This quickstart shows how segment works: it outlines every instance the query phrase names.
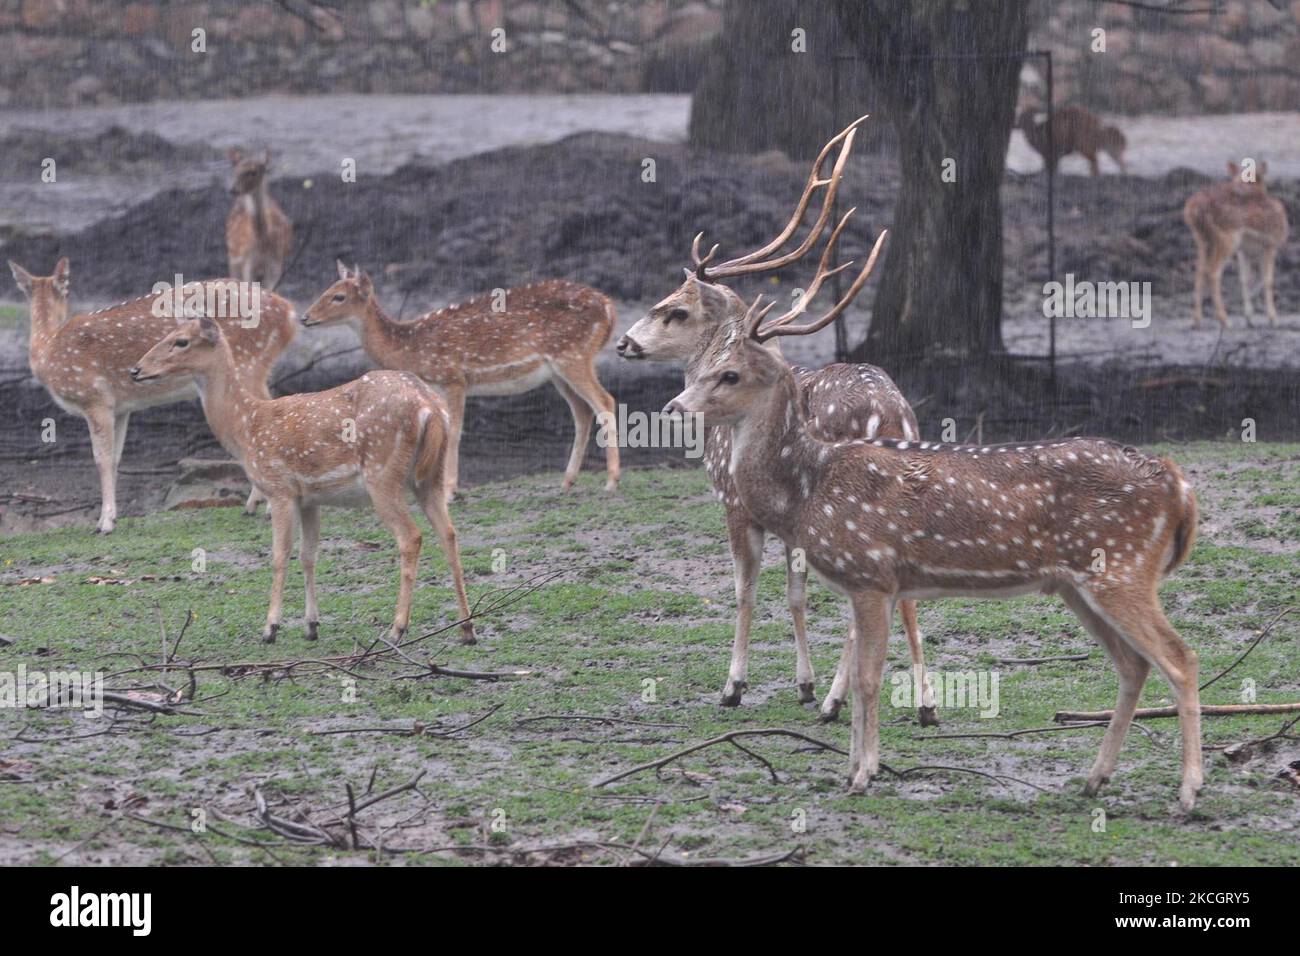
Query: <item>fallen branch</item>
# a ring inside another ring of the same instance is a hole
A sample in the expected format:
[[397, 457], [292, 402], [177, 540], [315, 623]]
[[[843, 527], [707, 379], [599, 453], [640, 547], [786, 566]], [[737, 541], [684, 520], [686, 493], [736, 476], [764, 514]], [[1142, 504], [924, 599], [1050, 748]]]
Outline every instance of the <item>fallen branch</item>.
[[1008, 665], [1036, 665], [1051, 662], [1083, 661], [1088, 659], [1091, 655], [1087, 652], [1078, 654], [1042, 657], [1038, 658], [1007, 658], [999, 659], [997, 663]]
[[[1201, 716], [1233, 716], [1247, 714], [1276, 714], [1300, 712], [1300, 702], [1277, 704], [1209, 705], [1202, 705], [1200, 709]], [[1053, 720], [1059, 723], [1082, 721], [1109, 721], [1113, 716], [1113, 710], [1085, 712], [1060, 711], [1053, 715]], [[1179, 716], [1176, 706], [1157, 708], [1139, 708], [1135, 713], [1134, 719], [1167, 718]]]
[[[592, 783], [592, 788], [600, 788], [617, 781], [647, 770], [657, 770], [680, 758], [716, 745], [727, 743], [734, 744], [737, 739], [745, 737], [782, 736], [791, 737], [814, 745], [820, 749], [847, 756], [847, 752], [833, 745], [798, 732], [777, 728], [732, 731], [717, 737], [683, 748], [657, 760], [645, 763]], [[755, 755], [741, 747], [747, 754]], [[774, 774], [769, 763], [767, 768]]]
[[1295, 606], [1289, 606], [1284, 608], [1262, 629], [1257, 637], [1233, 663], [1200, 686], [1198, 690], [1203, 691], [1214, 683], [1237, 667], [1271, 631], [1276, 624], [1284, 617], [1296, 610]]

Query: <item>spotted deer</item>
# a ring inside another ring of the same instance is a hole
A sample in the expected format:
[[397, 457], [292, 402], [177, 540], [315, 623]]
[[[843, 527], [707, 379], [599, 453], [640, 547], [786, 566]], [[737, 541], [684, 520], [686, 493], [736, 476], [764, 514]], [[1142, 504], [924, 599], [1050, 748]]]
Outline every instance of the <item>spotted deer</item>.
[[[814, 333], [829, 323], [861, 285], [861, 275], [844, 299], [820, 319], [795, 326], [812, 296], [805, 295], [788, 313], [768, 322], [760, 297], [738, 320], [723, 325], [687, 369], [686, 389], [665, 407], [667, 413], [701, 413], [709, 423], [731, 429], [731, 469], [739, 496], [756, 521], [805, 554], [814, 573], [853, 604], [850, 666], [853, 701], [849, 772], [852, 791], [865, 791], [879, 765], [879, 699], [893, 607], [901, 600], [952, 597], [1004, 597], [1033, 592], [1058, 594], [1112, 659], [1120, 683], [1117, 703], [1084, 790], [1093, 795], [1111, 775], [1151, 665], [1158, 667], [1175, 690], [1183, 744], [1180, 804], [1190, 812], [1203, 782], [1197, 656], [1166, 620], [1157, 593], [1158, 583], [1186, 560], [1196, 536], [1197, 505], [1194, 493], [1174, 463], [1107, 440], [1086, 438], [976, 446], [877, 438], [827, 441], [808, 428], [803, 396], [793, 370], [764, 344], [776, 336]], [[871, 271], [874, 251], [862, 273]]]
[[[116, 519], [116, 478], [132, 411], [189, 399], [196, 393], [193, 383], [177, 379], [144, 387], [132, 383], [127, 371], [141, 354], [177, 325], [170, 303], [154, 293], [69, 319], [70, 265], [63, 257], [50, 277], [35, 277], [12, 261], [8, 264], [19, 287], [29, 299], [31, 315], [29, 358], [32, 373], [64, 410], [78, 414], [87, 421], [101, 489], [101, 509], [97, 530], [106, 534], [114, 530]], [[260, 292], [257, 312], [244, 316], [235, 309], [221, 309], [218, 318], [230, 341], [237, 371], [249, 389], [263, 398], [269, 397], [266, 381], [277, 359], [292, 341], [298, 325], [290, 302], [273, 293]], [[201, 287], [203, 304], [229, 302], [229, 280], [210, 280], [181, 287], [182, 300], [190, 301], [192, 292]], [[254, 486], [244, 508], [251, 515], [261, 497]]]
[[389, 636], [396, 642], [407, 632], [422, 536], [409, 511], [405, 492], [410, 488], [440, 539], [450, 569], [460, 613], [462, 642], [475, 642], [456, 536], [443, 491], [448, 415], [437, 395], [414, 374], [380, 370], [333, 389], [268, 399], [248, 388], [238, 371], [234, 352], [220, 325], [206, 316], [181, 323], [142, 356], [128, 374], [143, 387], [189, 377], [196, 382], [208, 424], [222, 445], [241, 462], [255, 484], [266, 495], [271, 516], [273, 584], [262, 641], [272, 643], [281, 624], [284, 583], [295, 521], [301, 528], [300, 557], [305, 580], [307, 639], [317, 640], [319, 624], [315, 582], [322, 505], [371, 506], [396, 539], [400, 561], [399, 596]]
[[[562, 484], [570, 488], [580, 471], [596, 416], [615, 416], [614, 398], [600, 385], [595, 366], [597, 353], [610, 341], [616, 314], [612, 301], [592, 288], [565, 280], [546, 280], [429, 312], [409, 322], [393, 321], [381, 306], [368, 273], [338, 261], [338, 280], [322, 293], [303, 315], [302, 324], [307, 327], [345, 322], [356, 328], [366, 353], [377, 366], [413, 372], [440, 392], [450, 413], [447, 494], [451, 497], [458, 485], [460, 445], [466, 396], [521, 394], [551, 381], [569, 406], [575, 425], [575, 439]], [[620, 474], [619, 451], [615, 442], [606, 446], [607, 490], [617, 489]]]
[[1241, 286], [1246, 325], [1250, 326], [1254, 311], [1249, 258], [1255, 258], [1259, 266], [1266, 312], [1271, 326], [1277, 326], [1278, 320], [1274, 298], [1275, 259], [1290, 233], [1286, 206], [1268, 192], [1265, 180], [1268, 163], [1258, 163], [1253, 181], [1245, 181], [1240, 164], [1228, 162], [1228, 180], [1217, 183], [1192, 195], [1184, 204], [1183, 217], [1195, 240], [1197, 255], [1195, 273], [1193, 322], [1195, 327], [1201, 327], [1205, 286], [1207, 277], [1216, 318], [1223, 329], [1229, 326], [1221, 288], [1222, 272], [1235, 252]]
[[[746, 308], [738, 296], [721, 279], [778, 270], [804, 256], [825, 229], [857, 128], [864, 116], [827, 143], [817, 157], [792, 218], [774, 241], [747, 255], [715, 266], [700, 257], [698, 235], [691, 250], [695, 265], [678, 289], [656, 305], [617, 342], [618, 355], [631, 360], [688, 362], [712, 337], [729, 316]], [[834, 364], [819, 370], [793, 368], [809, 428], [824, 440], [879, 437], [917, 440], [919, 432], [913, 410], [886, 372], [868, 364]], [[728, 538], [733, 559], [738, 610], [731, 661], [721, 700], [723, 706], [738, 706], [747, 685], [749, 640], [765, 531], [744, 506], [730, 470], [731, 436], [728, 428], [712, 427], [706, 429], [705, 465], [716, 493], [725, 507]], [[815, 680], [806, 633], [806, 573], [787, 551], [787, 600], [793, 622], [796, 648], [796, 683], [801, 703], [814, 701]], [[918, 688], [918, 714], [921, 725], [938, 725], [934, 697], [925, 676], [924, 655], [915, 602], [908, 600], [899, 603]], [[816, 189], [825, 188], [818, 219], [803, 242], [786, 255], [773, 255], [797, 232]], [[847, 695], [847, 666], [841, 668], [822, 706], [822, 719], [834, 719]], [[829, 179], [821, 179], [823, 165], [837, 146], [841, 149]], [[780, 355], [775, 339], [767, 346]]]
[[276, 289], [292, 247], [292, 226], [289, 219], [270, 194], [267, 178], [271, 162], [269, 149], [257, 157], [247, 157], [240, 149], [232, 148], [228, 153], [234, 175], [231, 193], [235, 197], [227, 217], [225, 232], [230, 274], [246, 282], [259, 281], [268, 289]]
[[1098, 152], [1105, 152], [1116, 162], [1122, 173], [1127, 172], [1124, 154], [1127, 144], [1126, 137], [1118, 128], [1103, 124], [1097, 116], [1083, 107], [1068, 106], [1053, 111], [1051, 118], [1051, 135], [1049, 143], [1048, 120], [1037, 120], [1032, 111], [1023, 111], [1018, 118], [1017, 124], [1031, 147], [1043, 157], [1046, 167], [1054, 172], [1061, 158], [1075, 152], [1080, 153], [1088, 160], [1092, 177], [1099, 176]]

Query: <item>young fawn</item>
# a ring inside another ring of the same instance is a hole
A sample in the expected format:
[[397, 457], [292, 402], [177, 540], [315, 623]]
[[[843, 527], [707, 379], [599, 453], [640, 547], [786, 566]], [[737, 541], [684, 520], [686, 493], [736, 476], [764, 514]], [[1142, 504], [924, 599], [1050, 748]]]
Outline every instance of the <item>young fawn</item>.
[[1105, 125], [1090, 111], [1081, 107], [1063, 107], [1052, 112], [1050, 144], [1048, 121], [1035, 119], [1032, 111], [1023, 111], [1016, 122], [1030, 146], [1043, 157], [1046, 167], [1053, 172], [1062, 157], [1076, 152], [1081, 154], [1088, 160], [1092, 177], [1098, 176], [1100, 172], [1097, 156], [1099, 151], [1109, 154], [1123, 172], [1127, 172], [1124, 154], [1127, 144], [1124, 134], [1116, 127]]
[[[695, 270], [687, 270], [684, 283], [630, 328], [617, 344], [618, 354], [626, 359], [687, 363], [713, 336], [720, 325], [745, 305], [720, 279], [777, 270], [805, 255], [825, 229], [857, 128], [864, 116], [827, 143], [817, 158], [793, 216], [777, 239], [757, 251], [713, 267], [699, 256], [699, 236], [694, 243]], [[888, 374], [872, 365], [834, 364], [819, 370], [794, 368], [810, 428], [822, 439], [889, 438], [918, 439], [919, 432], [913, 411]], [[705, 464], [713, 487], [724, 506], [735, 575], [737, 616], [731, 661], [721, 700], [724, 706], [738, 706], [747, 685], [749, 640], [766, 529], [746, 510], [730, 470], [731, 436], [727, 427], [706, 428]], [[807, 572], [787, 553], [787, 599], [794, 626], [796, 653], [796, 683], [802, 703], [814, 700], [815, 679], [807, 641], [805, 603]], [[899, 604], [919, 688], [918, 714], [921, 725], [938, 725], [934, 697], [925, 678], [924, 655], [915, 602], [906, 599]], [[815, 189], [826, 187], [819, 217], [803, 243], [789, 254], [773, 256], [800, 226]], [[834, 719], [847, 695], [847, 655], [822, 706], [822, 719]], [[838, 144], [841, 148], [830, 178], [820, 179], [823, 163]], [[768, 346], [779, 355], [775, 340]]]
[[1270, 324], [1277, 327], [1278, 321], [1274, 298], [1275, 261], [1278, 252], [1285, 244], [1290, 230], [1285, 204], [1268, 193], [1265, 181], [1267, 163], [1259, 162], [1253, 182], [1243, 181], [1241, 165], [1229, 161], [1227, 181], [1214, 184], [1192, 195], [1184, 204], [1183, 217], [1193, 235], [1197, 251], [1194, 294], [1194, 327], [1201, 325], [1205, 285], [1207, 276], [1216, 317], [1223, 329], [1229, 325], [1221, 288], [1222, 274], [1229, 258], [1236, 254], [1247, 327], [1254, 315], [1249, 259], [1254, 257], [1259, 265], [1266, 311]]
[[405, 491], [412, 489], [420, 506], [438, 534], [451, 571], [461, 619], [462, 642], [475, 642], [456, 537], [443, 490], [445, 457], [447, 450], [447, 413], [435, 393], [412, 374], [388, 371], [371, 372], [352, 382], [326, 391], [267, 399], [249, 389], [238, 374], [231, 344], [216, 322], [204, 317], [183, 322], [139, 359], [129, 376], [143, 385], [188, 376], [196, 382], [209, 427], [267, 497], [272, 521], [273, 585], [262, 640], [271, 644], [281, 623], [284, 582], [295, 518], [301, 527], [300, 557], [305, 578], [307, 638], [317, 639], [319, 621], [315, 585], [321, 505], [359, 506], [368, 501], [396, 539], [400, 557], [400, 587], [390, 638], [398, 641], [407, 631], [422, 536], [409, 511]]
[[1197, 658], [1165, 618], [1157, 594], [1158, 582], [1185, 561], [1195, 539], [1197, 500], [1175, 464], [1107, 440], [1076, 439], [984, 446], [958, 446], [903, 440], [824, 441], [808, 428], [800, 388], [789, 366], [763, 344], [773, 336], [817, 332], [844, 305], [804, 327], [789, 324], [807, 305], [807, 295], [794, 310], [766, 325], [757, 301], [742, 320], [725, 325], [687, 371], [686, 389], [664, 409], [669, 413], [702, 413], [707, 421], [732, 430], [732, 472], [741, 498], [759, 523], [805, 554], [815, 574], [850, 600], [853, 611], [851, 679], [853, 693], [850, 788], [862, 792], [879, 769], [879, 699], [893, 607], [899, 600], [950, 597], [1004, 597], [1037, 591], [1058, 594], [1111, 657], [1119, 678], [1118, 700], [1084, 791], [1093, 795], [1111, 775], [1151, 663], [1161, 670], [1176, 692], [1183, 744], [1180, 804], [1190, 811], [1202, 782]]
[[235, 199], [228, 214], [226, 225], [226, 242], [231, 275], [246, 282], [260, 281], [267, 290], [275, 290], [292, 248], [292, 227], [289, 219], [269, 193], [267, 177], [271, 161], [269, 149], [259, 157], [247, 157], [238, 149], [232, 148], [228, 154], [235, 173], [231, 191]]
[[[177, 325], [171, 304], [152, 294], [69, 319], [69, 262], [63, 257], [50, 277], [35, 277], [11, 260], [9, 264], [17, 284], [30, 301], [31, 323], [29, 355], [32, 372], [64, 410], [81, 415], [87, 421], [101, 488], [101, 510], [97, 531], [109, 534], [116, 522], [116, 476], [132, 411], [189, 399], [196, 393], [192, 382], [176, 379], [143, 387], [132, 382], [127, 371], [140, 355]], [[237, 309], [224, 310], [219, 320], [229, 338], [237, 372], [248, 388], [262, 398], [270, 397], [265, 382], [278, 357], [290, 344], [298, 327], [292, 305], [271, 292], [261, 292], [257, 314], [240, 315]], [[183, 298], [201, 287], [204, 302], [230, 302], [229, 280], [210, 280], [180, 289]], [[254, 487], [245, 509], [252, 514], [260, 497]]]
[[[617, 311], [610, 300], [592, 288], [564, 280], [549, 280], [504, 291], [504, 310], [497, 312], [495, 295], [432, 311], [409, 322], [393, 321], [380, 305], [368, 273], [337, 263], [339, 278], [305, 312], [301, 323], [307, 327], [348, 321], [358, 332], [366, 353], [377, 366], [413, 372], [440, 392], [450, 413], [447, 495], [453, 495], [458, 485], [459, 447], [467, 395], [518, 395], [551, 381], [570, 407], [575, 427], [575, 438], [562, 485], [570, 488], [580, 471], [596, 415], [615, 416], [614, 398], [600, 385], [595, 366], [596, 355], [610, 340]], [[620, 472], [618, 446], [612, 442], [606, 447], [607, 491], [617, 488]]]

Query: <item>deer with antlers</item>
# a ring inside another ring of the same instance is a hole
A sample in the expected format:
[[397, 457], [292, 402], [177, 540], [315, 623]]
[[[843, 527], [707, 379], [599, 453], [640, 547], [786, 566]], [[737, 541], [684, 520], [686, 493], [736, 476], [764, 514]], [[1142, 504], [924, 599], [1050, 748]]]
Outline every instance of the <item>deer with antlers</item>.
[[901, 600], [948, 597], [1004, 597], [1033, 592], [1058, 594], [1111, 657], [1120, 681], [1117, 702], [1084, 791], [1091, 796], [1110, 777], [1151, 665], [1158, 667], [1175, 690], [1183, 744], [1180, 804], [1190, 812], [1203, 781], [1197, 657], [1165, 618], [1157, 593], [1158, 583], [1186, 560], [1195, 538], [1198, 502], [1174, 463], [1104, 439], [1070, 439], [975, 447], [883, 438], [825, 441], [808, 428], [804, 397], [792, 369], [765, 344], [777, 336], [811, 334], [826, 326], [861, 287], [880, 249], [880, 240], [844, 299], [815, 322], [792, 324], [808, 308], [810, 294], [784, 315], [768, 322], [760, 296], [743, 316], [723, 325], [688, 366], [685, 390], [664, 408], [667, 413], [700, 413], [710, 424], [731, 429], [731, 470], [740, 499], [759, 524], [804, 553], [814, 572], [853, 604], [851, 675], [853, 711], [849, 768], [851, 789], [860, 793], [879, 770], [879, 699], [893, 607]]
[[[717, 247], [701, 258], [699, 235], [692, 245], [693, 270], [687, 270], [684, 284], [650, 310], [617, 342], [617, 352], [626, 359], [688, 362], [744, 304], [721, 280], [775, 271], [801, 259], [824, 232], [861, 118], [827, 143], [818, 155], [792, 217], [774, 240], [744, 256], [712, 265]], [[794, 369], [810, 430], [825, 440], [889, 438], [918, 439], [919, 433], [914, 412], [887, 373], [871, 365], [835, 364], [819, 370]], [[720, 703], [736, 707], [746, 689], [749, 640], [765, 531], [744, 506], [730, 468], [732, 451], [730, 429], [710, 426], [706, 433], [705, 463], [712, 483], [724, 507], [735, 573], [738, 610], [730, 668]], [[796, 653], [796, 683], [801, 703], [814, 700], [815, 679], [807, 642], [805, 602], [807, 571], [787, 552], [787, 599], [794, 626]], [[921, 725], [937, 725], [934, 696], [925, 675], [923, 647], [914, 601], [905, 600], [899, 606], [911, 652]], [[822, 719], [834, 719], [847, 695], [847, 652], [822, 706]], [[790, 252], [775, 255], [799, 229], [816, 189], [824, 189], [819, 216], [805, 239]], [[809, 295], [837, 270], [826, 269], [833, 246], [829, 244]], [[829, 178], [822, 178], [822, 167], [837, 146], [840, 151]], [[775, 340], [768, 346], [779, 355]]]
[[[176, 326], [173, 298], [178, 292], [184, 307], [206, 308], [210, 303], [229, 340], [237, 374], [259, 398], [269, 398], [266, 380], [277, 359], [293, 340], [297, 327], [294, 309], [287, 300], [268, 291], [245, 297], [230, 279], [211, 280], [137, 298], [118, 305], [69, 318], [70, 265], [66, 257], [59, 260], [53, 276], [35, 277], [11, 260], [10, 268], [19, 287], [29, 299], [31, 316], [29, 358], [32, 372], [62, 408], [87, 420], [101, 491], [101, 509], [97, 531], [110, 534], [116, 523], [116, 480], [131, 412], [187, 399], [196, 394], [193, 383], [178, 379], [143, 387], [133, 383], [127, 372], [142, 353]], [[261, 497], [255, 486], [244, 508], [251, 515]]]
[[230, 274], [246, 282], [258, 281], [271, 291], [277, 286], [292, 248], [292, 223], [269, 192], [268, 175], [271, 163], [270, 150], [264, 150], [261, 156], [250, 157], [233, 147], [228, 153], [234, 175], [231, 193], [235, 198], [227, 217], [225, 232]]
[[[302, 324], [307, 327], [346, 322], [356, 327], [366, 353], [378, 366], [413, 372], [440, 392], [450, 413], [447, 493], [450, 498], [458, 486], [459, 452], [466, 396], [521, 394], [551, 381], [568, 404], [574, 421], [575, 439], [561, 486], [570, 488], [582, 467], [595, 416], [615, 416], [614, 398], [601, 386], [595, 367], [597, 353], [611, 340], [616, 311], [612, 302], [597, 290], [565, 280], [548, 280], [507, 290], [430, 312], [406, 323], [391, 319], [380, 304], [368, 273], [337, 262], [339, 278], [304, 312]], [[606, 446], [607, 490], [616, 490], [620, 474], [619, 451], [615, 442]]]
[[1227, 181], [1217, 183], [1192, 195], [1184, 204], [1183, 217], [1194, 237], [1197, 252], [1194, 293], [1194, 327], [1201, 327], [1206, 278], [1217, 319], [1223, 329], [1229, 325], [1221, 288], [1222, 274], [1229, 258], [1236, 254], [1246, 325], [1250, 326], [1254, 313], [1250, 258], [1256, 259], [1259, 267], [1266, 311], [1270, 324], [1276, 328], [1278, 321], [1274, 298], [1275, 259], [1290, 233], [1285, 204], [1268, 192], [1265, 180], [1267, 163], [1259, 162], [1252, 180], [1244, 179], [1241, 165], [1229, 161]]
[[371, 505], [397, 541], [400, 561], [399, 595], [390, 634], [394, 643], [407, 632], [422, 537], [408, 510], [406, 491], [410, 489], [439, 537], [450, 568], [460, 614], [463, 643], [475, 641], [456, 536], [443, 488], [449, 416], [435, 392], [413, 374], [390, 371], [371, 372], [350, 383], [321, 392], [266, 399], [247, 387], [239, 373], [231, 344], [217, 323], [206, 316], [183, 322], [145, 354], [129, 372], [132, 380], [145, 386], [188, 378], [196, 382], [209, 426], [225, 448], [239, 459], [256, 485], [266, 494], [272, 521], [272, 592], [262, 640], [271, 644], [281, 623], [284, 582], [295, 520], [301, 528], [300, 558], [305, 578], [307, 639], [317, 640], [319, 623], [315, 584], [321, 505]]

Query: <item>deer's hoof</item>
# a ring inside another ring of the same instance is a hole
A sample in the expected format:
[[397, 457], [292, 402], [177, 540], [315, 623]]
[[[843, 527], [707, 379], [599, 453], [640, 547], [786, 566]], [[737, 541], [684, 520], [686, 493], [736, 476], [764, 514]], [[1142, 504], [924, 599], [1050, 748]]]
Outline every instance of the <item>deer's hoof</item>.
[[815, 686], [813, 682], [806, 682], [797, 685], [798, 693], [798, 699], [800, 704], [809, 704], [815, 702]]
[[1109, 778], [1102, 776], [1090, 776], [1083, 789], [1084, 795], [1088, 797], [1095, 797], [1100, 791]]
[[728, 684], [724, 689], [719, 702], [722, 707], [736, 707], [740, 705], [742, 700], [743, 694], [747, 687], [747, 682], [743, 681], [728, 682]]
[[1191, 813], [1195, 807], [1199, 785], [1194, 785], [1190, 782], [1185, 781], [1180, 788], [1180, 793], [1179, 802], [1181, 810], [1185, 813]]
[[835, 722], [838, 718], [843, 702], [842, 700], [829, 698], [823, 704], [818, 719], [822, 724]]
[[477, 643], [477, 639], [473, 628], [473, 626], [462, 626], [460, 641], [461, 645], [473, 645]]
[[867, 792], [871, 781], [871, 774], [865, 770], [860, 768], [854, 773], [849, 782], [848, 789], [851, 794], [863, 794]]
[[268, 624], [262, 634], [261, 642], [265, 644], [271, 644], [275, 643], [276, 635], [280, 625], [278, 624]]
[[307, 625], [307, 630], [306, 639], [309, 641], [314, 641], [318, 640], [318, 634], [319, 622], [315, 621], [309, 621]]
[[936, 727], [941, 725], [934, 706], [923, 706], [918, 708], [918, 714], [919, 722], [922, 727]]

